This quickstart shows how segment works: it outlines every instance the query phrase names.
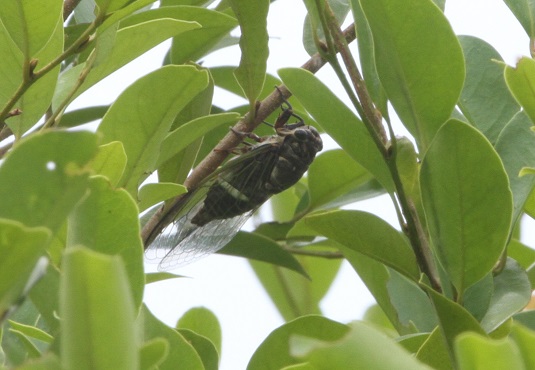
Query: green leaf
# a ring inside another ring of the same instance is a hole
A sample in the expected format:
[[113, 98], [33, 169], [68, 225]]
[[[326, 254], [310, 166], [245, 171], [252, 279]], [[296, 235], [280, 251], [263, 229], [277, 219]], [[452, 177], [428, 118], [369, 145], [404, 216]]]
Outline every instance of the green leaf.
[[207, 338], [191, 330], [187, 329], [178, 329], [178, 331], [194, 348], [198, 354], [202, 361], [205, 370], [217, 370], [219, 361], [219, 355], [213, 343]]
[[0, 217], [19, 221], [28, 226], [47, 226], [54, 234], [64, 222], [67, 216], [84, 194], [87, 188], [89, 172], [85, 166], [97, 151], [96, 135], [88, 132], [80, 132], [50, 131], [46, 133], [31, 135], [21, 140], [19, 144], [8, 154], [0, 167]]
[[471, 314], [461, 306], [455, 302], [452, 301], [428, 287], [425, 287], [429, 296], [433, 303], [434, 308], [438, 318], [441, 331], [447, 344], [448, 352], [453, 362], [454, 360], [454, 354], [455, 338], [464, 332], [471, 331], [481, 335], [485, 335], [485, 333], [479, 324]]
[[504, 269], [498, 275], [494, 277], [494, 289], [489, 306], [488, 311], [481, 321], [481, 325], [484, 330], [489, 333], [497, 328], [514, 314], [520, 311], [527, 305], [530, 300], [531, 294], [531, 285], [525, 271], [517, 262], [510, 258], [508, 258]]
[[183, 276], [181, 276], [166, 272], [157, 272], [155, 273], [148, 273], [144, 276], [146, 276], [146, 284], [148, 284], [165, 280], [180, 278]]
[[302, 362], [301, 360], [292, 355], [290, 341], [293, 336], [298, 335], [325, 341], [335, 341], [343, 338], [349, 332], [349, 328], [345, 325], [320, 316], [311, 315], [302, 317], [287, 323], [271, 332], [270, 334], [257, 349], [253, 355], [247, 367], [247, 370], [269, 369], [279, 369], [286, 366]]
[[127, 157], [122, 144], [120, 141], [114, 141], [100, 146], [99, 147], [99, 151], [92, 161], [91, 166], [97, 174], [103, 175], [109, 180], [112, 185], [116, 186], [123, 175], [127, 161]]
[[[55, 354], [51, 353], [47, 353], [39, 358], [26, 363], [18, 367], [17, 366], [17, 370], [55, 370], [62, 369], [61, 364], [59, 358]], [[5, 370], [1, 366], [0, 369]]]
[[[208, 76], [205, 71], [200, 71], [191, 66], [166, 66], [138, 80], [124, 91], [110, 108], [100, 125], [98, 130], [103, 136], [103, 144], [118, 140], [122, 142], [128, 159], [125, 171], [119, 185], [125, 187], [135, 198], [137, 195], [137, 187], [155, 167], [159, 152], [160, 145], [168, 131], [175, 116], [190, 100], [207, 86]], [[167, 86], [165, 95], [159, 94], [163, 85]]]
[[451, 119], [440, 130], [423, 159], [420, 182], [425, 212], [431, 240], [438, 258], [460, 295], [470, 286], [490, 272], [505, 248], [511, 223], [512, 203], [508, 180], [499, 157], [483, 135], [467, 124]]
[[532, 58], [522, 57], [517, 63], [515, 68], [508, 66], [505, 69], [505, 80], [512, 94], [522, 107], [533, 123], [535, 123], [535, 96], [534, 92], [535, 88], [535, 62]]
[[187, 192], [187, 190], [184, 186], [173, 183], [163, 183], [149, 183], [141, 187], [138, 196], [140, 200], [139, 203], [139, 211], [142, 212], [147, 209], [161, 202]]
[[328, 203], [356, 188], [370, 181], [372, 177], [369, 172], [357, 163], [345, 152], [341, 150], [331, 150], [323, 153], [316, 157], [309, 169], [308, 174], [308, 184], [310, 200], [309, 209], [315, 209]]
[[144, 343], [140, 350], [140, 370], [146, 370], [157, 369], [157, 366], [163, 362], [168, 355], [169, 351], [169, 347], [168, 343], [165, 339], [161, 338], [155, 338]]
[[[85, 80], [83, 84], [77, 91], [77, 96], [113, 72], [144, 53], [165, 40], [180, 33], [189, 31], [200, 27], [196, 23], [164, 18], [133, 25], [119, 29], [117, 32], [113, 46], [103, 62], [93, 68]], [[69, 79], [73, 78], [73, 74], [78, 75], [78, 73], [67, 71], [61, 77], [61, 79]], [[160, 96], [161, 87], [168, 84], [161, 84], [156, 96]]]
[[387, 288], [387, 284], [391, 277], [391, 271], [385, 265], [370, 257], [347, 248], [344, 252], [345, 257], [362, 280], [377, 302], [377, 303], [392, 324], [400, 334], [406, 334], [414, 332], [409, 330], [400, 323], [397, 310], [392, 304], [390, 294]]
[[391, 301], [397, 312], [399, 323], [409, 330], [415, 328], [420, 332], [431, 332], [437, 325], [437, 319], [434, 313], [430, 300], [422, 289], [413, 281], [411, 281], [395, 271], [390, 271], [390, 279], [387, 284], [387, 287]]
[[368, 91], [372, 100], [380, 111], [383, 117], [388, 118], [387, 97], [378, 75], [376, 64], [374, 47], [372, 34], [367, 20], [363, 12], [359, 0], [351, 0], [350, 2], [355, 21], [355, 26], [358, 37], [358, 44], [359, 58], [365, 83]]
[[39, 340], [42, 342], [50, 344], [53, 340], [53, 338], [50, 334], [39, 328], [31, 325], [27, 325], [13, 321], [14, 320], [9, 320], [9, 323], [11, 327], [10, 331], [11, 330], [16, 330], [21, 333], [22, 333], [27, 337]]
[[235, 71], [235, 75], [249, 102], [251, 108], [254, 113], [256, 101], [264, 84], [267, 65], [267, 60], [269, 52], [268, 45], [267, 18], [269, 7], [269, 0], [261, 0], [253, 2], [246, 0], [229, 0], [231, 6], [239, 22], [241, 31], [240, 43], [241, 55], [240, 65]]
[[360, 2], [372, 32], [375, 48], [375, 58], [380, 79], [389, 99], [401, 120], [415, 138], [421, 151], [424, 152], [440, 127], [450, 116], [459, 97], [464, 81], [464, 63], [461, 47], [449, 23], [440, 9], [428, 0], [361, 0]]
[[225, 125], [231, 126], [239, 120], [239, 114], [235, 113], [221, 113], [197, 118], [180, 126], [168, 134], [162, 142], [160, 154], [156, 166], [158, 167], [181, 151], [185, 149], [197, 140], [201, 138], [206, 134], [219, 127]]
[[236, 19], [226, 14], [213, 10], [197, 7], [179, 6], [161, 8], [166, 17], [171, 16], [187, 21], [193, 21], [200, 24], [201, 28], [186, 32], [174, 37], [170, 52], [171, 63], [178, 64], [186, 63], [190, 61], [196, 61], [208, 54], [223, 38], [228, 36], [229, 32], [239, 24]]
[[18, 222], [1, 219], [0, 224], [0, 254], [2, 257], [0, 260], [0, 318], [3, 318], [6, 312], [21, 299], [31, 285], [29, 285], [32, 272], [36, 266], [39, 258], [44, 254], [47, 240], [50, 238], [50, 231], [43, 227], [28, 228]]
[[416, 354], [417, 359], [437, 370], [454, 370], [453, 364], [453, 360], [450, 356], [443, 337], [439, 327], [436, 327], [431, 333], [423, 344], [418, 350]]
[[510, 337], [513, 339], [517, 346], [520, 351], [523, 360], [527, 370], [535, 367], [535, 353], [532, 349], [534, 348], [535, 342], [535, 333], [523, 326], [518, 324], [519, 323], [514, 323], [511, 329]]
[[84, 248], [74, 247], [66, 251], [63, 262], [63, 272], [60, 289], [61, 345], [61, 356], [64, 367], [70, 369], [136, 369], [139, 365], [137, 337], [134, 331], [134, 317], [135, 313], [127, 275], [123, 264], [120, 258], [107, 256]]
[[278, 310], [282, 317], [286, 320], [291, 320], [304, 315], [311, 314], [318, 314], [321, 312], [319, 304], [331, 286], [338, 272], [341, 265], [342, 260], [335, 260], [321, 259], [309, 256], [301, 256], [297, 258], [300, 264], [306, 271], [306, 275], [282, 269], [275, 265], [269, 265], [253, 261], [249, 261], [256, 275]]
[[168, 355], [158, 367], [161, 370], [177, 370], [181, 369], [188, 370], [205, 370], [202, 361], [195, 349], [181, 334], [174, 329], [167, 326], [153, 316], [146, 306], [142, 306], [141, 312], [138, 318], [138, 322], [143, 328], [143, 334], [145, 342], [157, 338], [164, 338], [169, 344], [169, 351]]
[[[58, 296], [60, 281], [60, 274], [59, 270], [49, 264], [44, 275], [37, 282], [29, 292], [29, 296], [31, 300], [43, 321], [45, 323], [49, 333], [55, 336], [59, 333], [60, 320], [58, 316], [59, 308], [59, 296]], [[36, 322], [34, 321], [24, 321], [27, 322]]]
[[308, 216], [305, 221], [307, 225], [318, 231], [323, 235], [343, 245], [343, 252], [348, 249], [361, 253], [386, 265], [415, 281], [419, 280], [419, 272], [414, 255], [408, 243], [400, 233], [383, 220], [372, 214], [360, 211], [332, 211]]
[[519, 350], [515, 343], [509, 338], [505, 338], [498, 340], [494, 340], [480, 336], [474, 333], [462, 333], [456, 342], [456, 355], [460, 370], [489, 369], [497, 370], [516, 369], [525, 369], [522, 359], [519, 355]]
[[362, 322], [355, 322], [351, 324], [351, 331], [344, 337], [336, 341], [328, 342], [306, 338], [295, 337], [294, 343], [297, 351], [306, 351], [302, 357], [316, 369], [328, 369], [332, 370], [359, 369], [379, 370], [386, 369], [415, 369], [431, 369], [417, 360], [408, 352], [383, 333], [369, 325]]
[[524, 207], [532, 190], [535, 185], [535, 176], [521, 176], [521, 171], [523, 167], [535, 166], [535, 132], [531, 130], [533, 124], [529, 119], [524, 112], [520, 112], [507, 124], [499, 136], [495, 146], [497, 152], [501, 158], [509, 179], [510, 186], [513, 197], [513, 224], [520, 218]]
[[59, 123], [59, 127], [75, 127], [101, 119], [105, 114], [110, 106], [106, 105], [104, 106], [97, 106], [82, 108], [75, 110], [70, 111], [63, 114]]
[[531, 0], [504, 0], [504, 2], [509, 8], [517, 19], [521, 24], [527, 34], [531, 39], [535, 38], [535, 3]]
[[239, 231], [236, 235], [225, 247], [217, 252], [223, 254], [243, 257], [259, 261], [265, 262], [292, 270], [306, 277], [309, 277], [303, 268], [292, 254], [281, 248], [274, 240], [259, 234]]
[[80, 203], [69, 217], [67, 240], [67, 246], [83, 245], [95, 251], [109, 255], [119, 255], [122, 259], [128, 279], [130, 289], [135, 307], [140, 307], [142, 299], [144, 283], [143, 262], [143, 249], [140, 237], [138, 211], [135, 203], [124, 189], [113, 190], [103, 177], [92, 177], [89, 195]]
[[[339, 100], [319, 79], [309, 72], [302, 69], [292, 68], [279, 69], [279, 74], [285, 84], [324, 130], [356, 161], [369, 171], [389, 191], [394, 188], [388, 168], [375, 144], [363, 124], [346, 105]], [[325, 109], [327, 104], [330, 109]]]
[[520, 109], [505, 83], [503, 75], [504, 68], [500, 54], [490, 45], [478, 38], [470, 36], [460, 36], [459, 39], [465, 56], [466, 70], [466, 79], [458, 105], [463, 115], [493, 143], [497, 140], [499, 134], [505, 126]]
[[[28, 75], [31, 61], [37, 62], [36, 73], [63, 52], [63, 33], [62, 2], [55, 0], [29, 0], [24, 2], [17, 1], [5, 2], [0, 10], [0, 52], [2, 56], [2, 62], [0, 68], [0, 76], [2, 76], [2, 83], [0, 87], [0, 110], [19, 87], [23, 85], [25, 80], [32, 78]], [[13, 117], [6, 121], [17, 138], [21, 137], [23, 133], [35, 125], [44, 114], [50, 105], [60, 67], [58, 65], [38, 80], [31, 84], [22, 97], [15, 103], [14, 108], [18, 108], [24, 113]]]
[[531, 265], [535, 263], [535, 249], [532, 248], [524, 244], [517, 240], [511, 240], [508, 245], [507, 250], [507, 255], [512, 258], [519, 263], [520, 266], [524, 269], [528, 269]]
[[179, 319], [176, 328], [179, 329], [188, 329], [206, 338], [208, 338], [215, 347], [218, 353], [221, 353], [221, 346], [222, 340], [221, 327], [217, 318], [213, 312], [206, 308], [202, 307], [196, 307], [189, 310]]

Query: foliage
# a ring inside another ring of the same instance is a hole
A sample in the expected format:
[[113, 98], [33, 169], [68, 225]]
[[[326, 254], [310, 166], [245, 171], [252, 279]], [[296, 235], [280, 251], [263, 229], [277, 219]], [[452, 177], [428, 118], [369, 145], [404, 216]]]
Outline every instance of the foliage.
[[[217, 369], [222, 345], [218, 320], [208, 309], [192, 309], [171, 329], [154, 316], [142, 303], [144, 284], [173, 277], [169, 274], [144, 275], [141, 212], [184, 193], [187, 174], [213, 148], [229, 124], [258, 123], [281, 104], [272, 84], [282, 82], [291, 91], [293, 108], [337, 142], [339, 148], [319, 154], [305, 179], [272, 200], [276, 223], [260, 223], [254, 232], [239, 234], [220, 252], [249, 258], [257, 276], [287, 323], [273, 331], [252, 356], [248, 369], [426, 369], [535, 369], [535, 312], [526, 310], [535, 280], [535, 251], [518, 241], [519, 218], [535, 215], [535, 94], [535, 62], [531, 56], [522, 57], [515, 66], [506, 66], [494, 48], [479, 38], [455, 35], [443, 12], [445, 1], [399, 0], [304, 1], [309, 12], [303, 42], [313, 61], [326, 61], [337, 74], [353, 106], [348, 108], [314, 73], [317, 67], [281, 69], [278, 78], [266, 75], [269, 0], [250, 1], [162, 0], [157, 8], [151, 0], [30, 0], [5, 2], [0, 8], [0, 118], [2, 139], [0, 177], [0, 368], [41, 369]], [[164, 66], [129, 85], [111, 106], [90, 107], [64, 113], [71, 102], [87, 89], [169, 37], [173, 40]], [[362, 321], [340, 324], [322, 316], [319, 305], [334, 279], [344, 256], [378, 301]], [[397, 210], [401, 232], [373, 214], [338, 208], [386, 192]], [[229, 31], [241, 27], [239, 67], [204, 68], [200, 62], [204, 56], [239, 41]], [[531, 39], [535, 39], [535, 8], [529, 0], [504, 0]], [[211, 103], [215, 85], [241, 96], [250, 104], [225, 111]], [[350, 12], [355, 17], [359, 60], [353, 59], [351, 29], [343, 34], [338, 25]], [[398, 137], [390, 123], [396, 114], [414, 139]], [[96, 133], [83, 130], [85, 122], [99, 121]], [[158, 173], [159, 183], [145, 184], [150, 173]]]

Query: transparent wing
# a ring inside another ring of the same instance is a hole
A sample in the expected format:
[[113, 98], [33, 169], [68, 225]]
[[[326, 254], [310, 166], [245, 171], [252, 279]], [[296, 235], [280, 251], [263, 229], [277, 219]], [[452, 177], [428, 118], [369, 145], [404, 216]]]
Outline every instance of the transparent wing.
[[198, 259], [210, 254], [216, 252], [227, 244], [236, 234], [254, 211], [250, 211], [241, 215], [226, 219], [214, 220], [201, 227], [191, 224], [189, 217], [185, 216], [166, 227], [154, 242], [160, 245], [153, 250], [162, 257], [158, 269], [164, 271], [190, 264]]
[[270, 153], [271, 144], [257, 146], [251, 151], [228, 162], [216, 173], [204, 182], [200, 187], [193, 191], [184, 204], [177, 212], [174, 222], [165, 227], [150, 245], [146, 253], [147, 260], [159, 261], [159, 270], [168, 270], [186, 265], [202, 257], [217, 251], [226, 245], [236, 234], [258, 207], [237, 216], [221, 219], [215, 219], [202, 226], [193, 224], [192, 220], [202, 207], [209, 189], [217, 180], [218, 176], [224, 177], [228, 174], [244, 179], [241, 186], [257, 191], [262, 185], [265, 174], [258, 172], [260, 158], [262, 164], [261, 168], [269, 171], [271, 161], [276, 160], [276, 153]]

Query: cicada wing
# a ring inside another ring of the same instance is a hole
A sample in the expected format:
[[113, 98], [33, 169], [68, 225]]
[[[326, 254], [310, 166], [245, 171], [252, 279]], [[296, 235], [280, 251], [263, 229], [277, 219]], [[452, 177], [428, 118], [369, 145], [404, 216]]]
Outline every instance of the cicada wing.
[[240, 183], [240, 187], [247, 188], [250, 193], [258, 190], [269, 173], [270, 163], [276, 159], [276, 154], [271, 149], [273, 145], [267, 144], [257, 146], [251, 151], [231, 160], [209, 177], [197, 188], [187, 195], [187, 200], [176, 211], [174, 221], [164, 228], [151, 244], [146, 252], [147, 260], [160, 260], [159, 270], [168, 270], [188, 264], [208, 254], [213, 253], [225, 246], [235, 235], [247, 220], [258, 207], [235, 217], [215, 219], [201, 226], [195, 224], [191, 221], [204, 205], [204, 201], [211, 186], [220, 178], [229, 177], [243, 179]]
[[248, 219], [249, 219], [253, 212], [252, 211], [230, 218], [213, 220], [201, 227], [191, 224], [186, 216], [178, 220], [172, 225], [171, 232], [173, 234], [166, 235], [165, 230], [161, 235], [162, 238], [170, 238], [170, 243], [177, 242], [174, 248], [167, 250], [166, 254], [161, 260], [158, 269], [164, 271], [183, 266], [191, 263], [205, 256], [216, 252], [228, 244]]

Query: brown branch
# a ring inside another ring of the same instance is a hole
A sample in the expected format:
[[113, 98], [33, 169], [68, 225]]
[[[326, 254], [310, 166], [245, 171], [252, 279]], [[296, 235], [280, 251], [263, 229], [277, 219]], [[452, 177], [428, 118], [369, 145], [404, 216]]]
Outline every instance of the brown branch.
[[[212, 173], [221, 165], [228, 155], [230, 151], [241, 143], [241, 139], [230, 131], [207, 156], [203, 159], [186, 180], [184, 184], [188, 189], [194, 189], [204, 179]], [[183, 196], [178, 196], [170, 205], [160, 207], [152, 217], [147, 222], [142, 229], [141, 236], [146, 249], [157, 235], [172, 221], [174, 216], [173, 212], [182, 202]], [[260, 103], [254, 118], [250, 117], [249, 113], [244, 116], [232, 129], [242, 132], [251, 132], [282, 104], [282, 100], [281, 94], [275, 90]], [[315, 73], [326, 64], [326, 60], [317, 52], [305, 63], [300, 67], [306, 70]], [[352, 42], [356, 37], [354, 24], [352, 24], [344, 30], [343, 34], [348, 43]], [[278, 88], [285, 99], [289, 98], [291, 94], [285, 86], [281, 84]]]
[[63, 6], [63, 20], [66, 21], [69, 16], [74, 10], [81, 0], [65, 0]]

